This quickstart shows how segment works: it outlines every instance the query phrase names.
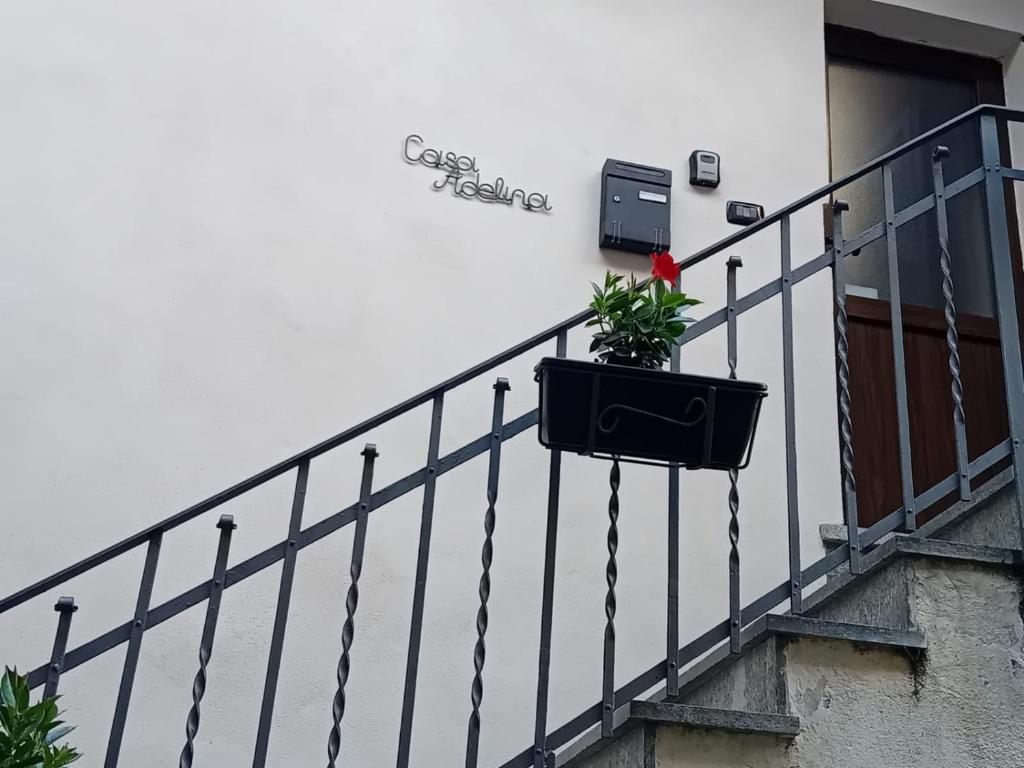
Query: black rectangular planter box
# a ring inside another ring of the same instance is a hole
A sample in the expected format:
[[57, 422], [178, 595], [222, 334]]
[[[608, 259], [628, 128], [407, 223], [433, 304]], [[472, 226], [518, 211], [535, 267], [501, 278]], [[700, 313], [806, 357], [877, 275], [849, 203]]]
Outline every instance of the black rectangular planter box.
[[539, 409], [539, 440], [545, 447], [594, 456], [629, 458], [655, 463], [678, 464], [687, 468], [738, 469], [747, 464], [763, 398], [768, 395], [765, 384], [555, 358], [542, 358], [535, 370], [540, 392]]

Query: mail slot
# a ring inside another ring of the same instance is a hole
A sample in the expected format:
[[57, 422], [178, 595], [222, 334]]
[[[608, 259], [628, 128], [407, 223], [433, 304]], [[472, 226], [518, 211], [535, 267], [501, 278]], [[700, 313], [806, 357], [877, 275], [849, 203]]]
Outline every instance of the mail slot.
[[600, 222], [600, 247], [643, 254], [668, 250], [670, 246], [670, 226], [672, 174], [670, 170], [609, 159], [604, 164], [602, 175]]

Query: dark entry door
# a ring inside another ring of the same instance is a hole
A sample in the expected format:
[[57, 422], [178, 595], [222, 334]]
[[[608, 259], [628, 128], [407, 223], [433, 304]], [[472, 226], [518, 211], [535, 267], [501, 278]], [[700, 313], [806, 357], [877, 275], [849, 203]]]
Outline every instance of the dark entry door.
[[[827, 38], [831, 172], [834, 179], [980, 103], [1003, 103], [1001, 69], [997, 62], [889, 40], [849, 30], [829, 28]], [[903, 506], [886, 243], [883, 237], [846, 259], [854, 452], [860, 526], [868, 526]], [[956, 471], [953, 407], [936, 218], [928, 213], [896, 229], [907, 380], [914, 493], [919, 495]], [[969, 455], [972, 460], [1007, 438], [1005, 399], [984, 219], [984, 190], [980, 184], [948, 201], [950, 227], [949, 238], [958, 329]], [[893, 162], [895, 210], [900, 210], [933, 193], [931, 146], [922, 147]], [[840, 193], [851, 205], [844, 219], [844, 235], [849, 239], [884, 219], [881, 172], [858, 180]], [[936, 141], [952, 151], [943, 168], [947, 184], [981, 166], [981, 153], [976, 122], [954, 128]], [[949, 496], [918, 517], [920, 523], [953, 501]]]

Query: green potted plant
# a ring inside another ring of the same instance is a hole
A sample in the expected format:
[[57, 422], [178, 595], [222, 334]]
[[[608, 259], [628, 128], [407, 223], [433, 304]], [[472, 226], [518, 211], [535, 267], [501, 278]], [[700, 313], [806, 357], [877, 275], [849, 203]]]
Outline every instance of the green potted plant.
[[691, 321], [682, 311], [701, 302], [673, 288], [680, 270], [668, 252], [651, 254], [652, 276], [644, 282], [608, 272], [602, 286], [595, 284], [591, 307], [596, 315], [586, 324], [596, 329], [590, 351], [597, 355], [595, 363], [544, 357], [535, 369], [540, 387], [539, 438], [544, 446], [587, 455], [696, 468], [737, 469], [747, 460], [762, 401], [768, 391], [763, 384], [664, 371], [663, 367]]
[[61, 768], [74, 762], [81, 756], [75, 749], [65, 744], [56, 744], [74, 729], [62, 723], [57, 706], [58, 697], [44, 698], [34, 704], [30, 704], [28, 680], [17, 674], [16, 670], [7, 668], [0, 681], [0, 768]]

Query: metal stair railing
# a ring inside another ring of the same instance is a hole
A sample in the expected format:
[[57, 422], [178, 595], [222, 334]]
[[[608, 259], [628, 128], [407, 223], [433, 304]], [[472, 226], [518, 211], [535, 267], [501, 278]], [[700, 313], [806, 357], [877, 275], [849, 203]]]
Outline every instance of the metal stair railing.
[[[789, 578], [746, 606], [739, 606], [739, 501], [734, 477], [730, 490], [730, 605], [728, 617], [683, 647], [678, 647], [679, 468], [667, 469], [669, 514], [668, 581], [666, 600], [666, 655], [645, 672], [616, 689], [607, 654], [609, 639], [614, 662], [614, 592], [615, 550], [609, 537], [609, 608], [603, 698], [574, 718], [550, 731], [548, 721], [549, 674], [562, 455], [552, 450], [550, 460], [538, 664], [534, 743], [502, 764], [501, 768], [553, 767], [555, 751], [600, 723], [607, 735], [618, 709], [665, 681], [668, 696], [677, 693], [680, 670], [706, 652], [727, 641], [735, 653], [741, 649], [739, 630], [783, 603], [800, 614], [803, 588], [843, 565], [858, 574], [861, 556], [889, 532], [915, 530], [917, 513], [954, 491], [969, 500], [972, 479], [1008, 457], [1012, 463], [1019, 522], [1024, 540], [1024, 384], [1004, 181], [1024, 181], [1024, 170], [1003, 166], [1000, 150], [1000, 123], [1024, 122], [1024, 112], [983, 104], [933, 129], [755, 223], [682, 260], [684, 271], [773, 226], [779, 225], [780, 277], [739, 298], [735, 289], [736, 259], [729, 259], [728, 304], [689, 327], [679, 345], [686, 344], [725, 324], [729, 330], [729, 370], [736, 371], [736, 325], [739, 315], [780, 295], [784, 390]], [[568, 333], [594, 315], [586, 310], [405, 401], [109, 547], [0, 600], [0, 614], [53, 591], [71, 579], [143, 546], [147, 549], [133, 617], [102, 634], [67, 651], [72, 618], [78, 608], [71, 597], [61, 597], [55, 608], [60, 613], [50, 661], [29, 672], [29, 684], [54, 695], [63, 673], [127, 642], [127, 649], [104, 762], [105, 768], [117, 766], [144, 633], [205, 600], [207, 609], [180, 767], [191, 767], [222, 592], [281, 560], [283, 564], [253, 758], [253, 768], [265, 767], [296, 561], [300, 550], [352, 523], [357, 526], [332, 728], [328, 741], [328, 766], [336, 765], [358, 603], [358, 584], [369, 517], [373, 512], [415, 489], [424, 490], [396, 766], [408, 768], [436, 483], [442, 475], [484, 453], [490, 456], [473, 684], [467, 735], [466, 767], [474, 768], [481, 725], [489, 572], [502, 443], [535, 426], [539, 417], [536, 409], [504, 421], [505, 380], [495, 383], [491, 429], [478, 438], [443, 456], [439, 450], [446, 393], [554, 339], [557, 356], [565, 357]], [[843, 264], [846, 256], [884, 237], [887, 243], [903, 505], [863, 532], [857, 526]], [[841, 468], [848, 541], [808, 566], [801, 561], [796, 456], [792, 294], [794, 286], [828, 267], [833, 271]], [[897, 228], [934, 210], [940, 253], [935, 256], [942, 274], [957, 462], [956, 471], [921, 494], [914, 494], [900, 300], [896, 234]], [[972, 461], [968, 459], [948, 233], [948, 200], [980, 184], [985, 189], [985, 227], [989, 240], [1007, 406], [1009, 438]], [[234, 521], [226, 514], [218, 521], [219, 544], [211, 578], [154, 607], [150, 602], [164, 534], [284, 474], [295, 471], [295, 486], [286, 539], [239, 563], [226, 567]], [[366, 446], [359, 500], [304, 529], [302, 516], [312, 460], [426, 403], [433, 404], [426, 462], [415, 473], [373, 491], [375, 446]], [[843, 239], [844, 202], [833, 203], [833, 248], [793, 268], [790, 217], [875, 170], [882, 172], [885, 219], [851, 238]], [[946, 185], [942, 165], [950, 150], [935, 146], [933, 157], [934, 192], [897, 212], [891, 163], [912, 150], [930, 144], [951, 128], [977, 120], [983, 165]], [[678, 370], [679, 347], [673, 351], [671, 370]]]

